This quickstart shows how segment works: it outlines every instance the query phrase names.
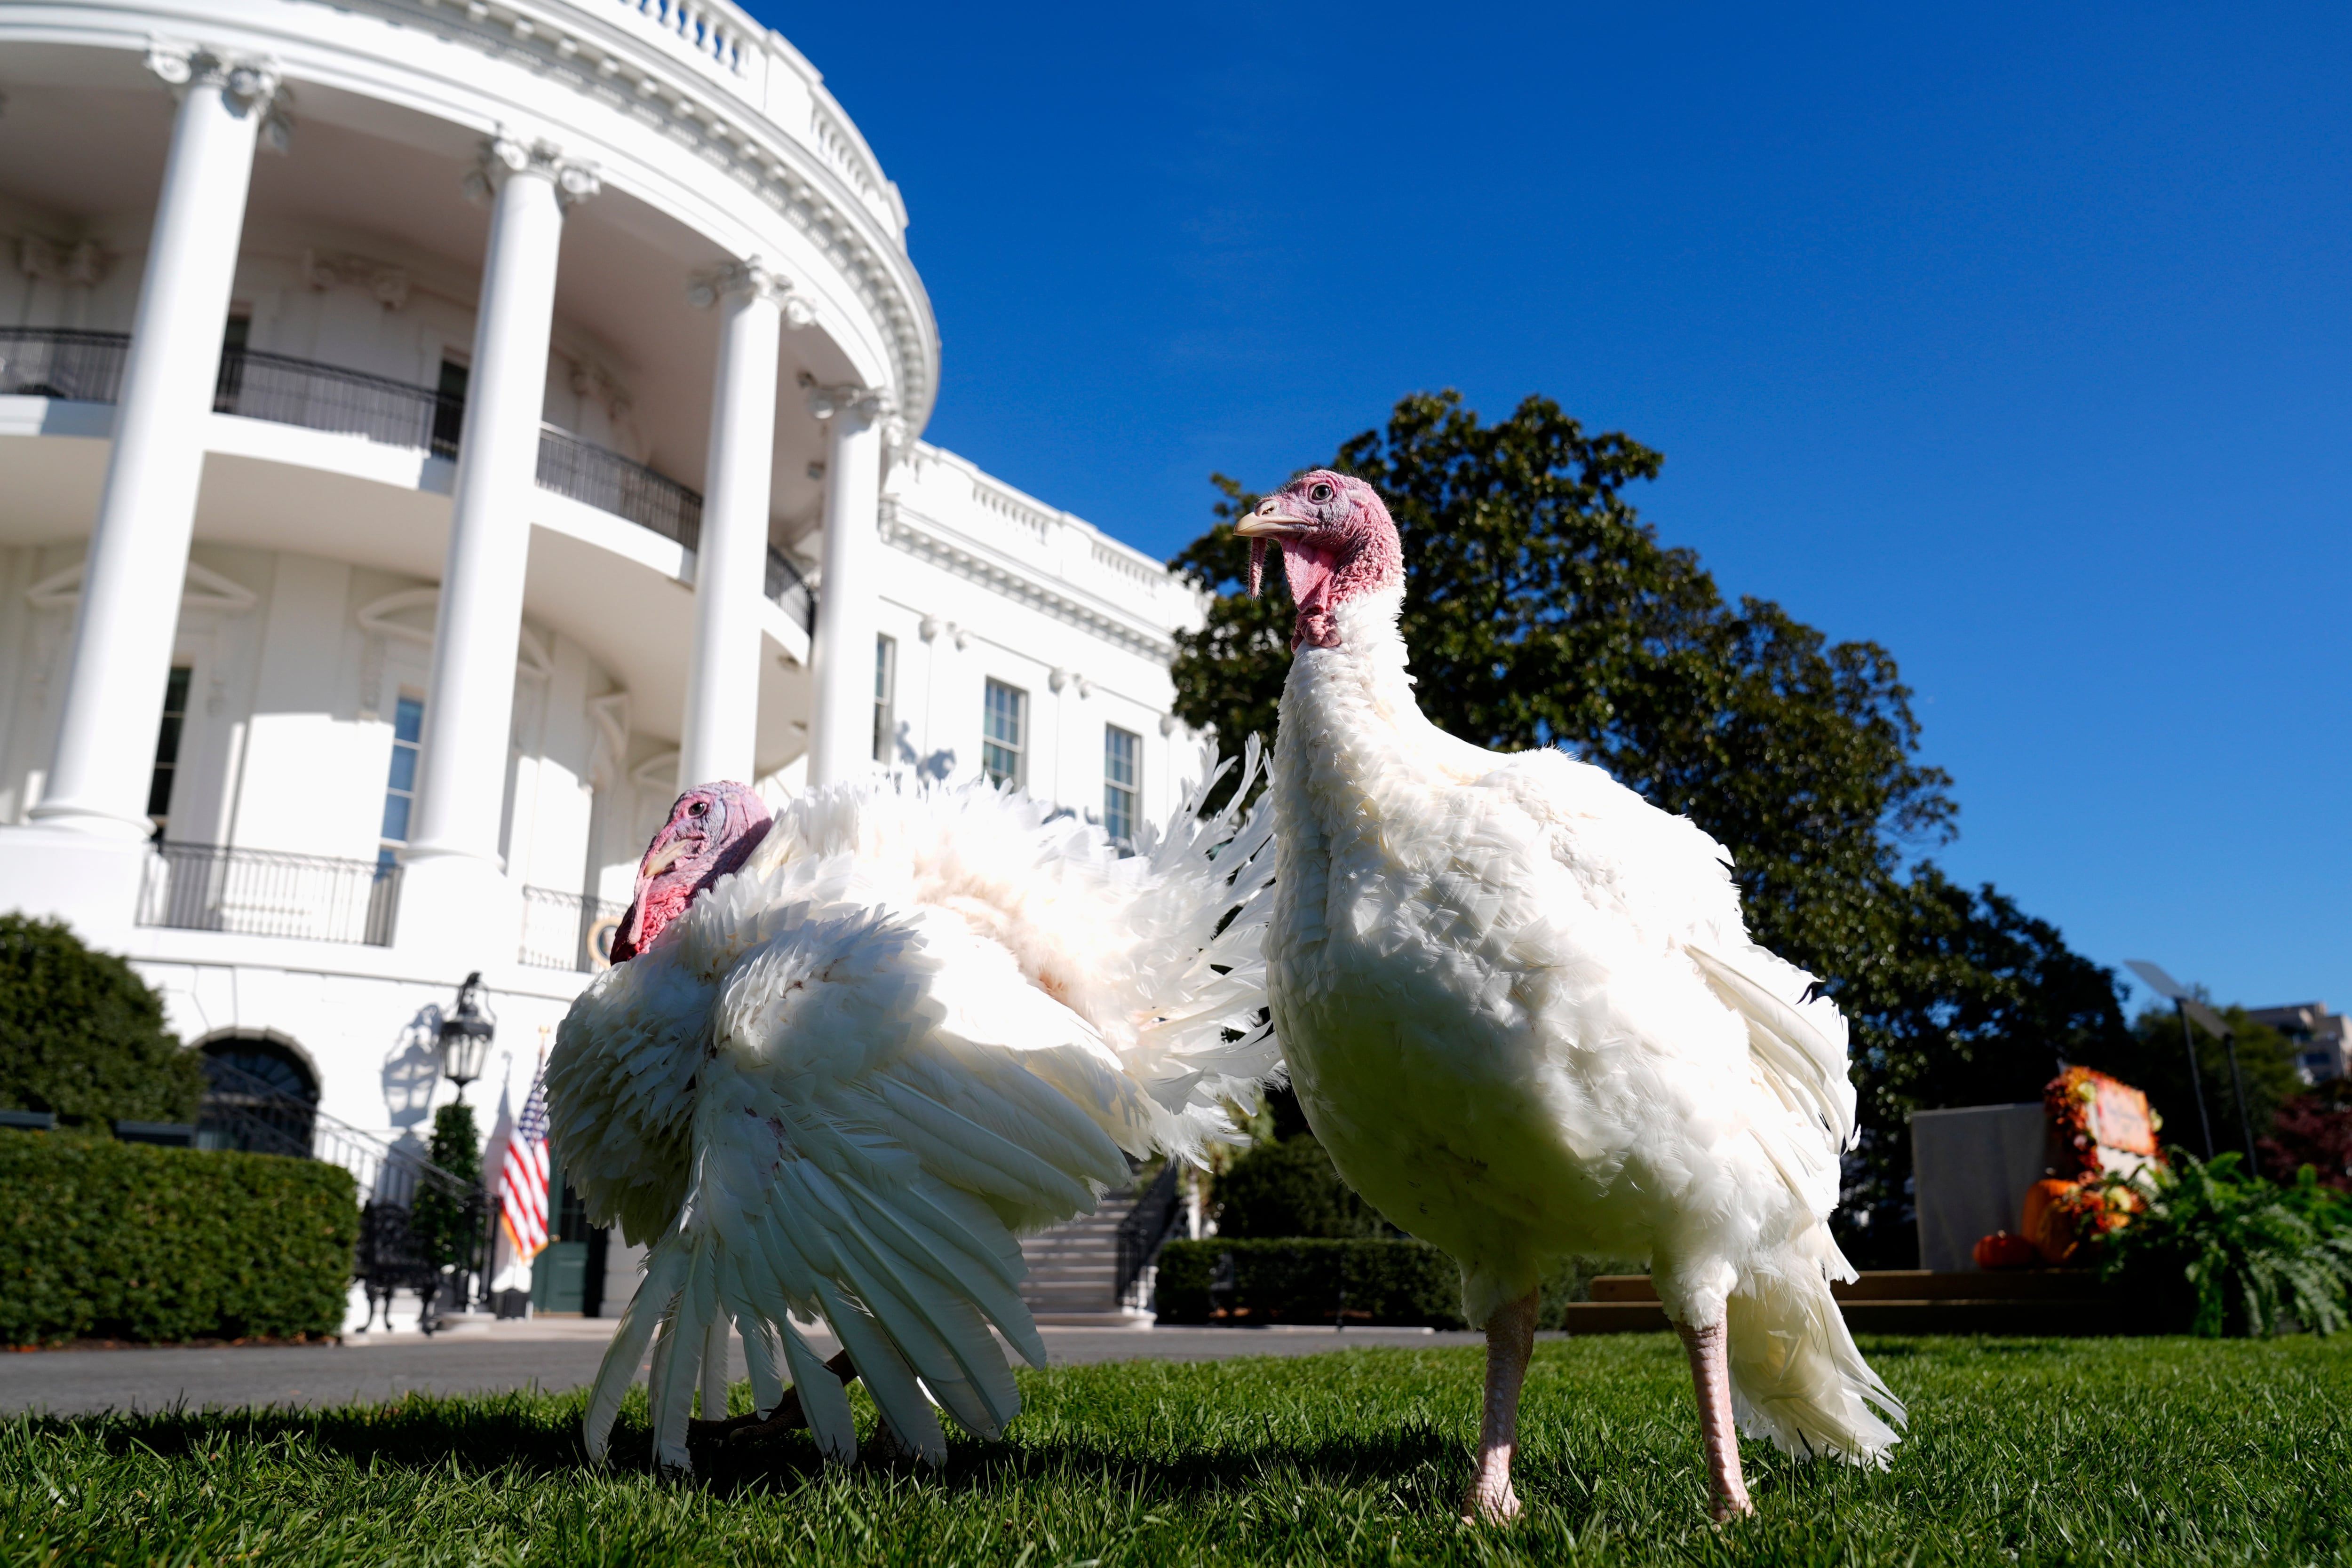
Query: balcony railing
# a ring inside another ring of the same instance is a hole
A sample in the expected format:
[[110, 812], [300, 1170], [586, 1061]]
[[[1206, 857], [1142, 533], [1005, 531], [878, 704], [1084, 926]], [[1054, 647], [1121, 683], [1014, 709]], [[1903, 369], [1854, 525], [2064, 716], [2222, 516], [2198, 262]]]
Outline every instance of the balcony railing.
[[591, 972], [607, 963], [612, 934], [626, 906], [617, 903], [534, 886], [523, 887], [523, 920], [518, 961], [526, 966]]
[[163, 841], [152, 846], [136, 918], [140, 925], [387, 946], [394, 938], [401, 871], [373, 862], [237, 848]]
[[129, 340], [128, 334], [58, 329], [0, 328], [0, 395], [38, 396], [110, 403], [117, 400]]
[[[455, 459], [463, 425], [464, 398], [385, 378], [250, 349], [230, 348], [224, 350], [215, 392], [215, 412], [355, 436]], [[692, 550], [698, 544], [703, 499], [698, 492], [639, 463], [552, 427], [542, 427], [536, 480], [544, 488], [643, 526]], [[107, 403], [117, 402], [130, 334], [58, 329], [0, 328], [0, 395], [41, 396]], [[764, 589], [804, 630], [814, 631], [814, 599], [796, 567], [771, 546]]]
[[539, 486], [639, 524], [692, 550], [698, 545], [703, 499], [698, 493], [640, 464], [550, 425], [542, 425], [536, 474]]
[[328, 432], [359, 435], [380, 444], [428, 452], [454, 459], [463, 422], [464, 398], [383, 378], [247, 349], [225, 350], [215, 385], [215, 412]]

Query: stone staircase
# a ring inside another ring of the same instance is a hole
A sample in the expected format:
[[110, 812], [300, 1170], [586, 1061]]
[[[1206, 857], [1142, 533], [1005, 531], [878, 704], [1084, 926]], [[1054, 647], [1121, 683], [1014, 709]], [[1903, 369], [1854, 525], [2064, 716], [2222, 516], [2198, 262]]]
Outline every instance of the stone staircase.
[[[1111, 1328], [1150, 1328], [1154, 1319], [1148, 1306], [1126, 1306], [1115, 1297], [1118, 1229], [1138, 1205], [1137, 1194], [1106, 1194], [1094, 1215], [1080, 1217], [1022, 1240], [1028, 1274], [1022, 1286], [1022, 1298], [1040, 1325]], [[1149, 1301], [1149, 1270], [1139, 1291], [1130, 1292], [1130, 1298]]]

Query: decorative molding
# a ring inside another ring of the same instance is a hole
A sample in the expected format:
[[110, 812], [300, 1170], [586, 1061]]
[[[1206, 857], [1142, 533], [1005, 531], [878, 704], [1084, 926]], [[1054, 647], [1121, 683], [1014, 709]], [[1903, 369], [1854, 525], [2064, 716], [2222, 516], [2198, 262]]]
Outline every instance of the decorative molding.
[[559, 145], [543, 138], [527, 143], [501, 131], [482, 144], [479, 161], [465, 176], [464, 188], [468, 200], [486, 201], [509, 179], [521, 173], [547, 179], [554, 185], [560, 205], [567, 209], [599, 193], [602, 180], [593, 162], [566, 157]]
[[[190, 560], [184, 566], [181, 613], [202, 612], [231, 616], [247, 614], [259, 603], [258, 594], [238, 583]], [[86, 560], [41, 579], [26, 590], [26, 601], [37, 610], [71, 610], [78, 606], [86, 567]]]
[[403, 267], [348, 253], [320, 253], [306, 248], [300, 256], [300, 272], [310, 287], [322, 291], [334, 287], [352, 287], [367, 291], [386, 309], [398, 310], [407, 303], [411, 284], [410, 273]]
[[573, 361], [566, 382], [577, 396], [601, 402], [611, 420], [618, 422], [627, 417], [634, 410], [634, 396], [606, 367], [592, 360], [579, 359]]
[[722, 299], [746, 294], [778, 304], [785, 326], [796, 332], [815, 321], [815, 312], [806, 300], [793, 293], [793, 284], [755, 255], [744, 260], [727, 262], [692, 275], [688, 290], [688, 302], [697, 308], [710, 309]]
[[884, 504], [878, 528], [884, 542], [913, 557], [1094, 635], [1113, 645], [1163, 664], [1173, 659], [1176, 650], [1172, 640], [1145, 632], [1059, 592], [1026, 575], [1010, 570], [914, 524], [895, 505]]
[[18, 267], [24, 276], [38, 280], [89, 287], [103, 280], [117, 257], [93, 238], [74, 242], [55, 241], [29, 234], [18, 239]]
[[264, 57], [236, 56], [209, 46], [183, 43], [151, 37], [143, 65], [170, 89], [176, 101], [191, 88], [217, 88], [233, 112], [240, 116], [259, 113], [258, 137], [262, 145], [280, 154], [289, 150], [293, 126], [288, 110], [292, 100], [275, 62]]
[[898, 410], [895, 402], [886, 391], [866, 388], [858, 384], [825, 385], [803, 379], [807, 405], [812, 416], [823, 423], [845, 413], [862, 423], [891, 419]]
[[[927, 411], [935, 394], [925, 329], [929, 313], [908, 268], [903, 275], [821, 182], [835, 181], [850, 206], [877, 183], [900, 233], [897, 254], [903, 264], [905, 212], [894, 184], [866, 169], [868, 159], [853, 156], [855, 134], [839, 126], [810, 69], [811, 111], [807, 142], [794, 139], [754, 104], [740, 114], [719, 107], [694, 84], [658, 75], [592, 34], [567, 30], [551, 18], [525, 18], [482, 0], [346, 0], [452, 43], [468, 45], [495, 59], [518, 65], [542, 80], [558, 83], [630, 118], [645, 121], [728, 175], [803, 234], [829, 260], [883, 330], [894, 364], [898, 392], [908, 408]], [[736, 37], [712, 58], [732, 77], [740, 77], [747, 39]], [[771, 68], [787, 68], [771, 48]]]

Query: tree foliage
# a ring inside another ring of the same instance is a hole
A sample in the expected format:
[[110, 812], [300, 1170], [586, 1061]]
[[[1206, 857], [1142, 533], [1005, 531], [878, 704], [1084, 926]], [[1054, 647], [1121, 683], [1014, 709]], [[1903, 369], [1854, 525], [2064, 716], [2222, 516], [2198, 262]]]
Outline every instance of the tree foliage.
[[[1559, 745], [1604, 768], [1663, 809], [1688, 815], [1733, 852], [1750, 925], [1759, 939], [1817, 974], [1852, 1021], [1867, 1141], [1851, 1174], [1842, 1225], [1859, 1260], [1910, 1265], [1907, 1113], [1919, 1107], [2035, 1098], [2062, 1061], [2119, 1049], [2126, 1037], [2111, 974], [2068, 949], [2058, 933], [1989, 886], [1971, 892], [1915, 855], [1949, 840], [1958, 816], [1948, 775], [1918, 759], [1919, 725], [1892, 653], [1874, 642], [1834, 642], [1768, 600], [1727, 601], [1692, 550], [1664, 546], [1625, 493], [1660, 472], [1662, 455], [1621, 434], [1591, 434], [1548, 398], [1529, 397], [1507, 419], [1488, 425], [1453, 392], [1404, 397], [1385, 426], [1345, 442], [1328, 465], [1379, 487], [1402, 533], [1408, 578], [1402, 623], [1423, 711], [1449, 732], [1500, 750]], [[1174, 671], [1179, 716], [1229, 737], [1275, 733], [1293, 611], [1277, 571], [1257, 601], [1244, 597], [1248, 549], [1232, 528], [1258, 497], [1220, 475], [1214, 527], [1171, 562], [1216, 597], [1200, 631], [1181, 635]]]
[[444, 1268], [469, 1268], [481, 1233], [486, 1201], [482, 1196], [479, 1141], [471, 1108], [459, 1101], [441, 1107], [436, 1113], [434, 1133], [428, 1146], [427, 1160], [459, 1181], [460, 1192], [452, 1193], [436, 1183], [419, 1183], [413, 1204], [412, 1228], [428, 1261]]
[[122, 958], [89, 949], [64, 924], [0, 914], [0, 1107], [55, 1112], [63, 1123], [103, 1128], [110, 1119], [184, 1123], [194, 1122], [206, 1082], [195, 1052], [184, 1051], [165, 1026], [162, 998]]

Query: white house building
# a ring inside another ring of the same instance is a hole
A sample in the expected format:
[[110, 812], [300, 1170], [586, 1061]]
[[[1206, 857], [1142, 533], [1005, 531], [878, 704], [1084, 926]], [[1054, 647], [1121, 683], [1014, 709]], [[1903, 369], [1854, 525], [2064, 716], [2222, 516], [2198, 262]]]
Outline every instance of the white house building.
[[739, 778], [776, 797], [882, 767], [946, 779], [990, 772], [1112, 827], [1169, 809], [1197, 746], [1170, 717], [1171, 637], [1200, 608], [1159, 562], [918, 439], [940, 388], [940, 335], [905, 242], [906, 209], [852, 122], [793, 46], [723, 0], [16, 0], [0, 9], [0, 906], [63, 918], [162, 987], [181, 1038], [314, 1097], [322, 1113], [389, 1139], [413, 1134], [452, 1090], [436, 1075], [435, 1026], [467, 973], [480, 970], [499, 1031], [481, 1111], [520, 1095], [681, 784]]

